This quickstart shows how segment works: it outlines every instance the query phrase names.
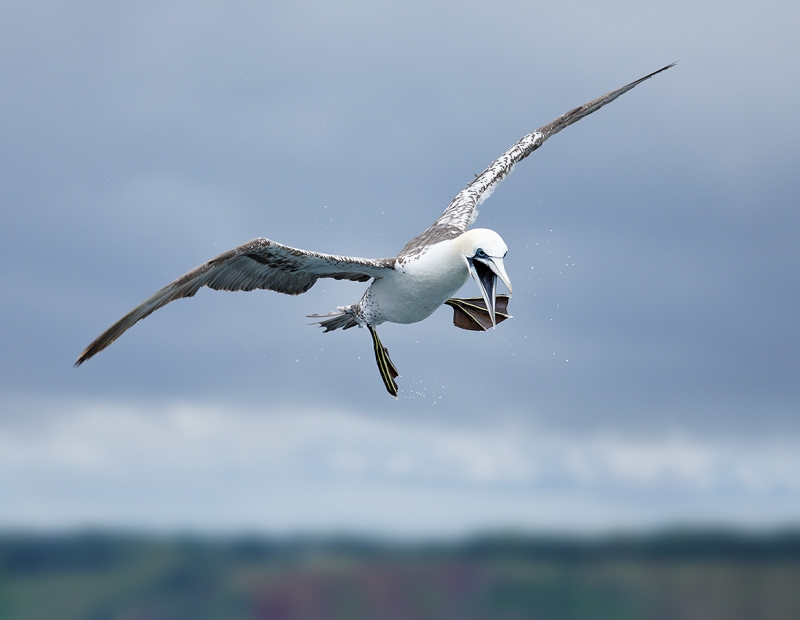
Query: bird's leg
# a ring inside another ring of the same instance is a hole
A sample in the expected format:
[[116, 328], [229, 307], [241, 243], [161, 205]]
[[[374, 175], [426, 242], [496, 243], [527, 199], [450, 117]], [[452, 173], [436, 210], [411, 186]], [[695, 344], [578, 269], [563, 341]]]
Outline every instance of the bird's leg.
[[[457, 327], [468, 330], [477, 331], [485, 331], [493, 326], [490, 314], [483, 298], [469, 298], [465, 299], [451, 298], [444, 302], [454, 309], [453, 323]], [[497, 324], [512, 316], [507, 313], [509, 295], [496, 295], [495, 320]]]
[[391, 360], [388, 351], [382, 344], [373, 325], [366, 324], [372, 336], [376, 361], [384, 384], [388, 392], [396, 398], [398, 395], [398, 387], [394, 379], [400, 375]]

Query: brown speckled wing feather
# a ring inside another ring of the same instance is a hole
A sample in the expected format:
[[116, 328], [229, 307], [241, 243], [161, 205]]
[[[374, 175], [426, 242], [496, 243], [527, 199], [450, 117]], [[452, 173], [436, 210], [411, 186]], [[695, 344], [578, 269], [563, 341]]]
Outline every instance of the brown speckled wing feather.
[[318, 278], [327, 278], [366, 281], [372, 278], [380, 278], [388, 269], [394, 269], [395, 259], [366, 259], [317, 253], [289, 247], [264, 238], [258, 238], [222, 254], [188, 272], [157, 292], [118, 321], [96, 339], [78, 358], [75, 365], [79, 365], [111, 344], [133, 325], [168, 303], [177, 299], [194, 296], [201, 287], [205, 286], [215, 290], [238, 291], [249, 291], [257, 289], [266, 289], [292, 295], [298, 295], [310, 289]]

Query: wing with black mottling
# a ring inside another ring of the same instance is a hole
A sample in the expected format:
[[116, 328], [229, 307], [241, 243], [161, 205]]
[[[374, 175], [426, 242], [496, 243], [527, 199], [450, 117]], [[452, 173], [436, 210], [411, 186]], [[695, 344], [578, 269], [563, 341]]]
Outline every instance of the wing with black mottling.
[[394, 269], [394, 259], [369, 259], [323, 254], [289, 247], [264, 238], [258, 238], [222, 254], [190, 271], [168, 285], [131, 311], [102, 334], [80, 355], [75, 364], [79, 365], [111, 344], [137, 322], [168, 303], [177, 299], [194, 296], [200, 288], [205, 286], [215, 290], [238, 291], [249, 291], [257, 289], [266, 289], [292, 295], [304, 293], [311, 288], [318, 278], [328, 278], [361, 281], [382, 277], [388, 269]]
[[436, 222], [421, 234], [413, 239], [404, 247], [399, 256], [412, 254], [422, 248], [442, 240], [454, 238], [464, 232], [477, 216], [477, 207], [490, 196], [495, 187], [512, 171], [515, 165], [541, 146], [548, 138], [606, 105], [644, 81], [668, 69], [677, 63], [673, 63], [650, 74], [569, 111], [556, 119], [525, 136], [510, 148], [464, 188], [453, 200]]

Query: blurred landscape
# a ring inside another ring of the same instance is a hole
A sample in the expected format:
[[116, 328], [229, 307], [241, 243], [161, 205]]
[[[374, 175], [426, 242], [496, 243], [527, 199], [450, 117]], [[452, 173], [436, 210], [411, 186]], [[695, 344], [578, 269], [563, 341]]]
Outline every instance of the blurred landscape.
[[601, 619], [670, 618], [692, 619], [793, 618], [800, 617], [800, 531], [760, 535], [690, 530], [647, 535], [621, 535], [596, 538], [498, 536], [454, 543], [394, 544], [344, 538], [321, 540], [272, 540], [264, 538], [212, 539], [93, 533], [48, 536], [9, 534], [0, 537], [0, 619], [228, 619], [493, 618]]

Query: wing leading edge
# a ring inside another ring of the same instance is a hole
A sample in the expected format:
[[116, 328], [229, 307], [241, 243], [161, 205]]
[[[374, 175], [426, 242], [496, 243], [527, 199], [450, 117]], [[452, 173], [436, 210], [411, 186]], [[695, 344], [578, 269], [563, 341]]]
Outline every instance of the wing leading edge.
[[571, 110], [549, 123], [526, 135], [493, 162], [461, 191], [456, 196], [442, 214], [429, 228], [406, 244], [398, 256], [404, 256], [417, 253], [423, 248], [439, 241], [456, 237], [465, 231], [477, 216], [477, 207], [490, 196], [496, 186], [513, 171], [514, 166], [540, 147], [550, 137], [572, 124], [591, 114], [648, 79], [672, 67], [678, 63], [672, 63], [639, 79]]

